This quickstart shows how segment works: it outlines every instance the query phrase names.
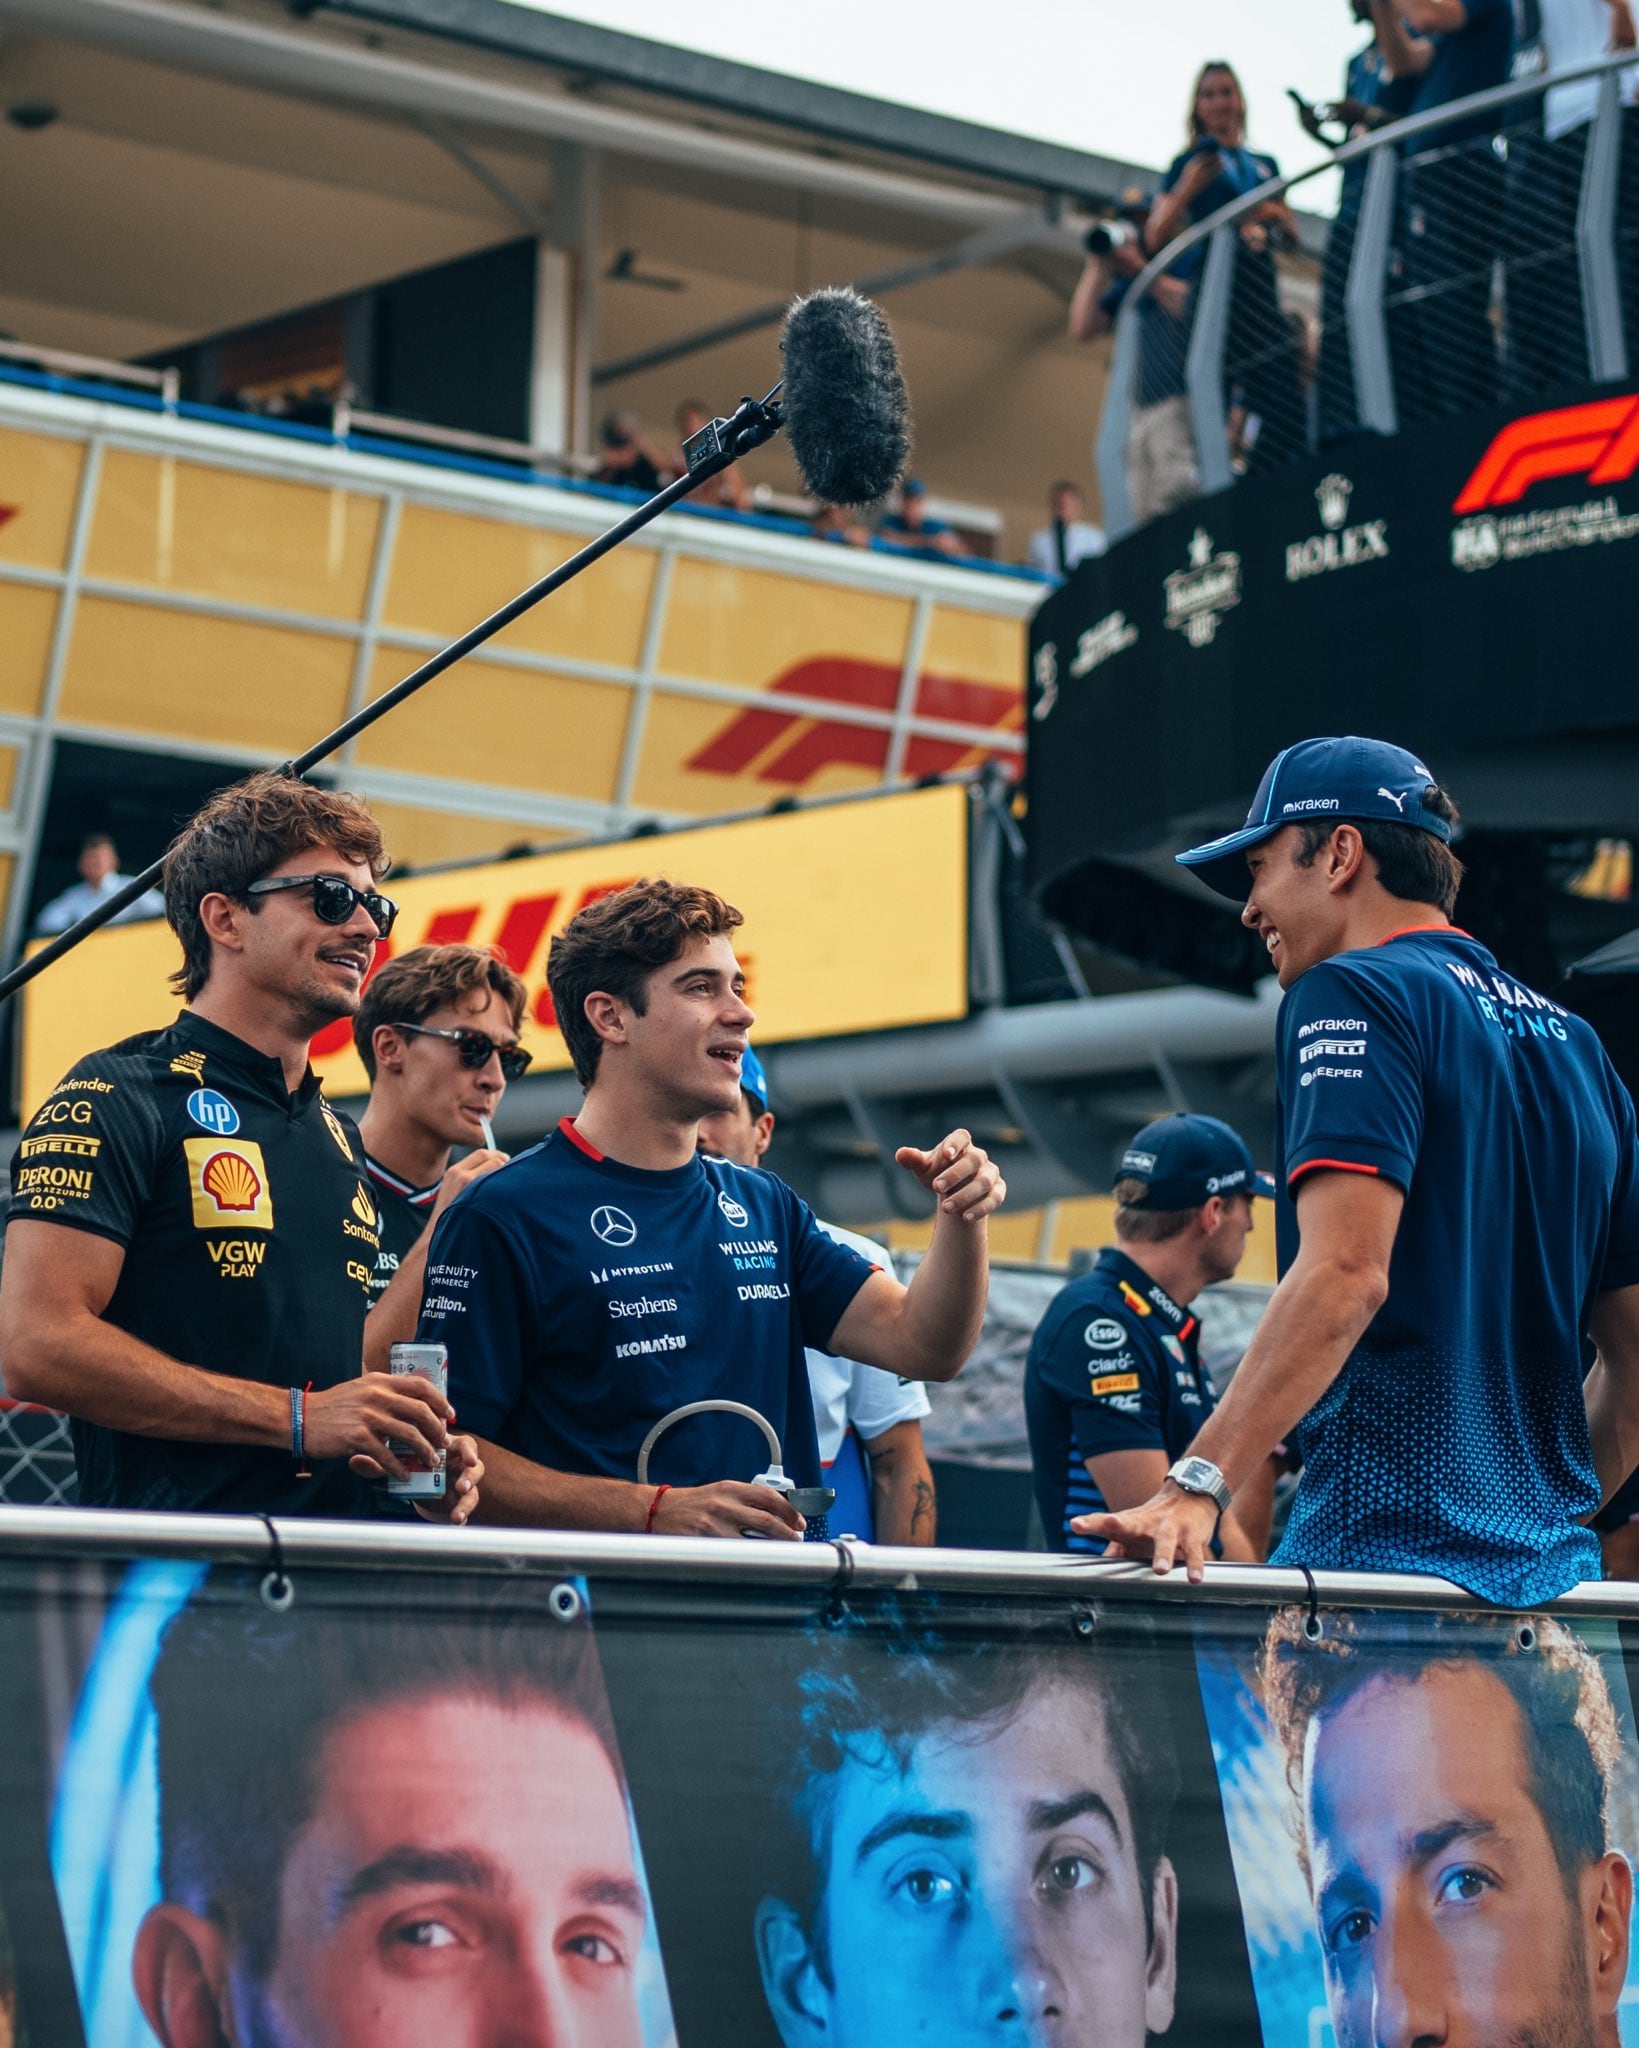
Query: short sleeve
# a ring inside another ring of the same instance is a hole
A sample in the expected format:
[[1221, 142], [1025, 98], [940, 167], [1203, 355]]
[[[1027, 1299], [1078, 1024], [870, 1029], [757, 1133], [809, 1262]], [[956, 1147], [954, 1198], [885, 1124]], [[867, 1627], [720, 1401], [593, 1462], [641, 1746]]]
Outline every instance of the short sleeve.
[[107, 1062], [94, 1058], [79, 1063], [40, 1106], [24, 1130], [12, 1162], [8, 1221], [35, 1219], [83, 1230], [128, 1247], [156, 1184], [163, 1143], [163, 1119], [145, 1074], [126, 1061]]
[[846, 1410], [847, 1420], [866, 1444], [904, 1421], [919, 1420], [932, 1412], [924, 1384], [854, 1360], [851, 1364]]
[[1310, 1170], [1334, 1168], [1381, 1175], [1409, 1190], [1422, 1137], [1424, 1080], [1421, 1057], [1406, 1017], [1386, 999], [1375, 983], [1333, 962], [1323, 962], [1304, 973], [1287, 993], [1280, 1012], [1278, 1062], [1284, 1125], [1283, 1175], [1291, 1191]]
[[780, 1182], [791, 1212], [792, 1272], [793, 1293], [805, 1346], [829, 1352], [831, 1337], [847, 1309], [873, 1271], [887, 1269], [887, 1253], [883, 1253], [880, 1267], [828, 1236], [806, 1204]]
[[1165, 1447], [1160, 1408], [1160, 1389], [1149, 1345], [1133, 1330], [1130, 1318], [1113, 1314], [1094, 1304], [1065, 1317], [1035, 1357], [1039, 1378], [1068, 1403], [1077, 1453], [1084, 1461], [1112, 1451]]
[[538, 1323], [534, 1264], [506, 1225], [472, 1200], [456, 1200], [436, 1224], [428, 1256], [416, 1341], [444, 1343], [448, 1354], [449, 1396], [461, 1427], [492, 1441], [498, 1440], [521, 1398], [525, 1350]]

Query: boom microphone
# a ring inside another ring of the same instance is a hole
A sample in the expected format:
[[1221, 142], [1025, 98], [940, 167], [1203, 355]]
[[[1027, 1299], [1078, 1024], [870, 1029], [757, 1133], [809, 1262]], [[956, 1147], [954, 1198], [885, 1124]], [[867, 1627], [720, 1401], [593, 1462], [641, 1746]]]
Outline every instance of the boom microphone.
[[910, 453], [908, 397], [896, 343], [886, 318], [874, 303], [845, 286], [823, 288], [795, 302], [785, 320], [780, 343], [785, 363], [783, 410], [793, 456], [809, 494], [825, 503], [859, 507], [882, 498], [902, 478]]

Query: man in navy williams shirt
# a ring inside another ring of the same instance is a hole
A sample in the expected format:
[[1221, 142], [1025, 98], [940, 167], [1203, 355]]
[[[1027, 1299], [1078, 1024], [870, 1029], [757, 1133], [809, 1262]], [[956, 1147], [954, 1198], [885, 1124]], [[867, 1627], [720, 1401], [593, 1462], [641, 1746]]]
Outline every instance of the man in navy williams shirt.
[[[1282, 1280], [1226, 1399], [1159, 1492], [1131, 1513], [1088, 1517], [1082, 1528], [1165, 1570], [1181, 1557], [1197, 1580], [1218, 1512], [1272, 1446], [1296, 1427], [1306, 1467], [1276, 1562], [1330, 1568], [1436, 1572], [1500, 1604], [1533, 1605], [1600, 1573], [1599, 1544], [1585, 1523], [1639, 1460], [1639, 1141], [1633, 1105], [1588, 1026], [1502, 971], [1487, 949], [1449, 923], [1462, 868], [1448, 849], [1456, 808], [1414, 755], [1379, 741], [1313, 739], [1279, 754], [1263, 778], [1245, 828], [1178, 857], [1221, 892], [1245, 901], [1242, 920], [1263, 937], [1284, 990], [1278, 1041]], [[1583, 1345], [1590, 1335], [1599, 1355], [1584, 1384]]]
[[821, 1483], [805, 1356], [810, 1344], [919, 1380], [945, 1380], [957, 1373], [979, 1335], [987, 1284], [986, 1218], [1006, 1194], [998, 1170], [961, 1130], [930, 1151], [902, 1147], [896, 1160], [939, 1197], [933, 1242], [909, 1289], [826, 1236], [805, 1204], [775, 1176], [696, 1153], [700, 1117], [737, 1105], [751, 1012], [731, 937], [742, 916], [710, 891], [657, 880], [635, 884], [585, 908], [553, 942], [547, 975], [558, 1019], [586, 1095], [582, 1109], [539, 1145], [462, 1193], [436, 1225], [418, 1336], [448, 1345], [451, 1398], [465, 1425], [494, 1447], [483, 1500], [493, 1522], [672, 1534], [801, 1536], [802, 1519], [775, 1490], [734, 1477], [762, 1470], [769, 1456], [760, 1430], [741, 1417], [711, 1412], [674, 1423], [651, 1452], [648, 1483], [636, 1483], [638, 1453], [653, 1427], [688, 1403], [727, 1399], [754, 1407], [780, 1435], [786, 1472], [801, 1487]]

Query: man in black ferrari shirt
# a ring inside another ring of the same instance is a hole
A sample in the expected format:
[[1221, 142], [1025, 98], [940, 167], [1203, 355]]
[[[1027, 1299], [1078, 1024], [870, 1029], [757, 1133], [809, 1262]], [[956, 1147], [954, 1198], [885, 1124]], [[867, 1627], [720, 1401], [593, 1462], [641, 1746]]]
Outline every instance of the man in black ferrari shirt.
[[404, 1441], [419, 1460], [450, 1444], [451, 1493], [437, 1511], [464, 1522], [475, 1499], [479, 1466], [469, 1440], [449, 1438], [450, 1404], [431, 1382], [362, 1372], [362, 1333], [379, 1234], [357, 1130], [329, 1108], [306, 1056], [314, 1031], [354, 1010], [378, 940], [390, 930], [394, 908], [374, 887], [385, 864], [377, 825], [356, 799], [267, 773], [217, 793], [174, 841], [165, 866], [166, 914], [184, 949], [174, 983], [188, 1004], [175, 1023], [81, 1060], [28, 1121], [15, 1161], [0, 1304], [0, 1353], [9, 1394], [65, 1410], [72, 1418], [82, 1500], [103, 1507], [369, 1516], [373, 1475], [405, 1471], [384, 1440]]
[[[371, 1280], [371, 1313], [365, 1336], [366, 1365], [385, 1371], [393, 1343], [413, 1341], [420, 1310], [426, 1253], [433, 1222], [469, 1182], [507, 1163], [507, 1155], [491, 1147], [487, 1129], [509, 1082], [526, 1071], [532, 1056], [517, 1043], [527, 997], [526, 984], [494, 954], [467, 944], [418, 947], [384, 965], [369, 981], [353, 1021], [354, 1043], [372, 1085], [360, 1126], [381, 1241]], [[455, 1146], [473, 1147], [452, 1166], [449, 1160]]]

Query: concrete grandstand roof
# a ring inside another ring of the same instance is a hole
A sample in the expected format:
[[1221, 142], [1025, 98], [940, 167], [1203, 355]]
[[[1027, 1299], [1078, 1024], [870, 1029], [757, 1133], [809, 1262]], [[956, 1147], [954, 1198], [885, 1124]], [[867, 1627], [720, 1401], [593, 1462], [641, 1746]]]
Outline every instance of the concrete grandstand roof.
[[503, 0], [322, 0], [327, 15], [370, 20], [450, 38], [642, 92], [713, 108], [844, 143], [1046, 192], [1106, 202], [1134, 183], [1152, 183], [1151, 169], [595, 26]]

